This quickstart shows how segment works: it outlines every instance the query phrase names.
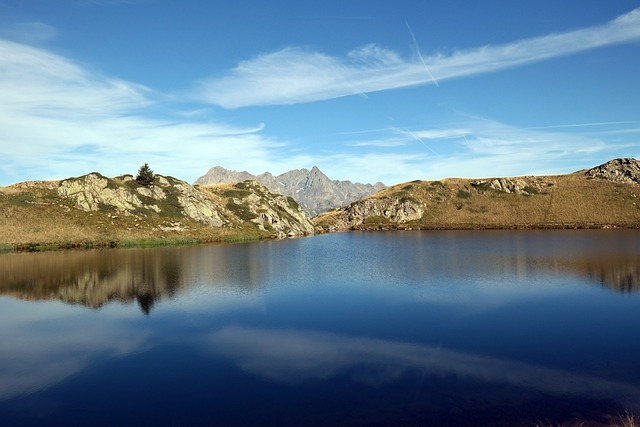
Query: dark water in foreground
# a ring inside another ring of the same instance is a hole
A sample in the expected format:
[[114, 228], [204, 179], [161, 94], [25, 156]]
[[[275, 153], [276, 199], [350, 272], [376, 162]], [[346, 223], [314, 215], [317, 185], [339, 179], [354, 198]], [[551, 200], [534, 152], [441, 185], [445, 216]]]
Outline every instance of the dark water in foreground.
[[580, 420], [589, 425], [628, 410], [640, 412], [640, 232], [627, 230], [587, 231], [558, 231], [349, 233], [253, 244], [6, 255], [0, 256], [0, 425], [183, 426], [338, 425], [530, 425]]

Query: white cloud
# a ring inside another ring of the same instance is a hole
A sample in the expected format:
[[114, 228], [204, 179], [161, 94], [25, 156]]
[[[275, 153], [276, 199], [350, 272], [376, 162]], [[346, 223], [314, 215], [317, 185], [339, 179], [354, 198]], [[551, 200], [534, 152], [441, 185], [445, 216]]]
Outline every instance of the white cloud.
[[[41, 390], [61, 382], [65, 379], [84, 370], [99, 353], [113, 357], [123, 357], [135, 351], [139, 351], [147, 347], [149, 335], [147, 331], [133, 331], [126, 327], [121, 316], [108, 324], [97, 316], [87, 315], [82, 309], [65, 307], [62, 303], [43, 306], [38, 309], [25, 309], [24, 305], [34, 303], [5, 299], [0, 301], [3, 312], [3, 326], [0, 330], [0, 340], [8, 345], [0, 346], [0, 401]], [[40, 327], [45, 323], [58, 328], [53, 335], [49, 329]], [[83, 328], [73, 327], [82, 324]]]
[[[339, 176], [347, 171], [356, 179], [371, 182], [371, 170], [375, 171], [375, 177], [388, 185], [419, 179], [438, 179], [450, 177], [464, 177], [468, 178], [555, 174], [571, 172], [602, 163], [635, 146], [606, 140], [592, 129], [586, 132], [578, 132], [572, 127], [569, 133], [563, 125], [546, 128], [519, 128], [492, 120], [474, 117], [460, 120], [463, 126], [407, 129], [394, 127], [366, 132], [366, 138], [350, 140], [348, 144], [362, 152], [349, 156], [337, 155], [326, 159], [326, 169]], [[626, 127], [626, 123], [620, 123], [617, 128], [607, 127], [609, 133]]]
[[323, 100], [352, 95], [419, 85], [431, 84], [440, 81], [494, 71], [605, 46], [640, 40], [640, 7], [603, 25], [572, 31], [516, 41], [505, 45], [489, 46], [455, 52], [450, 55], [438, 54], [420, 59], [404, 60], [396, 53], [373, 44], [350, 52], [345, 59], [333, 57], [320, 53], [292, 47], [259, 56], [241, 63], [226, 76], [211, 78], [200, 83], [196, 97], [200, 99], [227, 108], [235, 108], [259, 105], [291, 104]]
[[65, 58], [40, 49], [0, 39], [0, 159], [0, 182], [12, 183], [28, 170], [30, 179], [58, 179], [84, 174], [96, 169], [109, 176], [135, 172], [140, 164], [148, 161], [157, 173], [174, 175], [183, 179], [194, 180], [215, 164], [243, 167], [262, 167], [275, 157], [282, 162], [285, 156], [277, 156], [284, 143], [261, 136], [264, 125], [260, 123], [251, 127], [237, 126], [209, 121], [204, 117], [186, 117], [178, 113], [160, 111], [168, 106], [167, 98], [141, 85], [100, 75]]
[[300, 330], [264, 329], [230, 326], [213, 333], [205, 343], [207, 351], [230, 358], [243, 370], [258, 376], [288, 384], [311, 380], [320, 381], [336, 376], [356, 367], [363, 382], [378, 384], [391, 382], [413, 369], [422, 374], [441, 375], [452, 374], [493, 384], [507, 384], [539, 391], [553, 395], [569, 395], [590, 398], [608, 398], [614, 401], [635, 407], [640, 407], [640, 391], [637, 387], [575, 372], [563, 371], [495, 357], [461, 352], [439, 347], [362, 337], [354, 337], [330, 333]]

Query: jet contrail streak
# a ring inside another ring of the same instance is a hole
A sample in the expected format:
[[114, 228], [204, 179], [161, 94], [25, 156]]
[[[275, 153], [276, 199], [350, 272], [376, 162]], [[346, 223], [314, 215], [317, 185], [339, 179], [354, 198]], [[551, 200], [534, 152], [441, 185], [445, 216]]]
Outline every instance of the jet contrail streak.
[[439, 87], [439, 83], [438, 82], [432, 74], [429, 69], [420, 51], [419, 45], [415, 36], [408, 22], [409, 21], [405, 21], [407, 27], [413, 40], [418, 56], [420, 59], [431, 80], [432, 80], [435, 85]]

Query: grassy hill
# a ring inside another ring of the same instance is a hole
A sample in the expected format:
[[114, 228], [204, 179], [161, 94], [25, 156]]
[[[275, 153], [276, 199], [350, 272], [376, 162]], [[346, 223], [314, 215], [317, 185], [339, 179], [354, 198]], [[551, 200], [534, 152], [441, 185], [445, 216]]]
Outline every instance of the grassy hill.
[[62, 181], [39, 181], [22, 183], [0, 188], [0, 250], [32, 250], [77, 247], [152, 245], [195, 242], [236, 241], [310, 234], [314, 232], [313, 226], [294, 201], [272, 193], [257, 183], [241, 183], [230, 185], [195, 187], [174, 178], [157, 175], [151, 187], [138, 186], [131, 175], [109, 178], [96, 173], [83, 176]]
[[415, 181], [390, 187], [346, 207], [328, 212], [313, 220], [326, 231], [391, 229], [484, 229], [507, 228], [579, 228], [640, 227], [640, 186], [632, 179], [633, 175], [621, 170], [599, 175], [585, 170], [570, 174], [554, 176], [482, 179], [447, 179], [440, 181]]
[[617, 159], [592, 169], [557, 176], [475, 179], [446, 179], [439, 181], [414, 181], [387, 188], [366, 198], [320, 215], [311, 222], [292, 198], [272, 193], [256, 181], [196, 187], [174, 178], [157, 175], [151, 186], [141, 186], [129, 174], [109, 179], [97, 173], [60, 181], [26, 182], [0, 188], [0, 251], [19, 249], [32, 250], [63, 247], [77, 247], [149, 245], [195, 242], [227, 241], [308, 235], [320, 230], [326, 232], [350, 230], [545, 228], [581, 228], [640, 227], [640, 162], [634, 159]]

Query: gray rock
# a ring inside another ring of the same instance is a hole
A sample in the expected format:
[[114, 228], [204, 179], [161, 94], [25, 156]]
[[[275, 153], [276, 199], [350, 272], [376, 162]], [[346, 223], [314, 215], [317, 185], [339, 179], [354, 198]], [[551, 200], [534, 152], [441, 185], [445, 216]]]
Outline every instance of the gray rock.
[[586, 177], [603, 179], [615, 182], [634, 184], [640, 184], [640, 163], [638, 160], [631, 158], [621, 158], [612, 160], [601, 165], [590, 169], [585, 172]]
[[272, 192], [292, 197], [297, 201], [308, 216], [314, 216], [326, 211], [343, 206], [384, 189], [385, 185], [379, 182], [374, 185], [368, 184], [354, 183], [347, 181], [331, 180], [315, 166], [311, 170], [305, 169], [292, 170], [283, 174], [274, 177], [269, 171], [256, 176], [245, 171], [239, 172], [228, 170], [219, 166], [212, 168], [194, 183], [200, 185], [241, 182], [247, 180], [254, 180], [265, 186]]

